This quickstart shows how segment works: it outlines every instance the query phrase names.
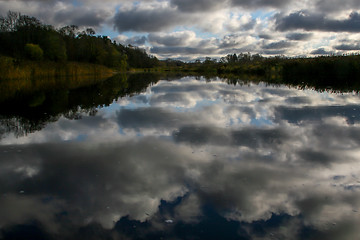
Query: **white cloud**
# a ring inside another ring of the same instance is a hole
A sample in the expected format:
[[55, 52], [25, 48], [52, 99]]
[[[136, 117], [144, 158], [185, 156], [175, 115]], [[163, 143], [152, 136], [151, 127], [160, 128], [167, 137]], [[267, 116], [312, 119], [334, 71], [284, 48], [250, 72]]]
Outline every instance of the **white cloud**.
[[149, 34], [148, 38], [150, 42], [153, 46], [164, 46], [173, 47], [178, 46], [176, 47], [183, 46], [181, 47], [188, 46], [197, 46], [201, 39], [197, 38], [197, 37], [195, 32], [191, 31], [177, 31], [179, 32], [163, 33], [153, 33]]

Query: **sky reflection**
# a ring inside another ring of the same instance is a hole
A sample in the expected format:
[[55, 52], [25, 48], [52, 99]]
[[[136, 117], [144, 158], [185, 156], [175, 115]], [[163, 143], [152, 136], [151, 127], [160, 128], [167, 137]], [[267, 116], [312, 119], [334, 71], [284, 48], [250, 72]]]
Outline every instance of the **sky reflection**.
[[241, 86], [228, 85], [219, 79], [208, 82], [188, 77], [174, 81], [160, 81], [141, 94], [119, 99], [107, 108], [100, 108], [95, 116], [84, 116], [79, 121], [62, 118], [39, 131], [17, 138], [10, 134], [0, 140], [0, 231], [4, 239], [30, 232], [43, 239], [59, 236], [70, 239], [74, 236], [85, 236], [89, 232], [98, 237], [140, 239], [170, 238], [193, 239], [218, 239], [225, 236], [229, 239], [259, 239], [268, 238], [301, 239], [354, 239], [359, 236], [360, 212], [360, 167], [359, 163], [360, 127], [360, 100], [358, 95], [321, 93], [309, 90], [303, 91], [283, 86], [274, 87], [263, 84], [252, 84]]

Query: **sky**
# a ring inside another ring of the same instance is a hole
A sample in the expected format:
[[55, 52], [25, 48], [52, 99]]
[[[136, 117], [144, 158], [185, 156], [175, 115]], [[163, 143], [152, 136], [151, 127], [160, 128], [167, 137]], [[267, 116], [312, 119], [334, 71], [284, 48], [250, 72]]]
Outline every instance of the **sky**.
[[129, 44], [145, 48], [148, 53], [156, 56], [161, 59], [172, 58], [190, 61], [205, 56], [217, 58], [230, 54], [245, 52], [267, 56], [281, 55], [290, 56], [313, 56], [333, 54], [346, 54], [360, 51], [360, 0], [223, 0], [145, 0], [141, 1], [123, 0], [0, 0], [0, 13], [4, 17], [9, 10], [36, 17], [45, 23], [59, 27], [73, 24], [82, 27], [93, 27], [98, 35], [105, 35], [122, 44]]

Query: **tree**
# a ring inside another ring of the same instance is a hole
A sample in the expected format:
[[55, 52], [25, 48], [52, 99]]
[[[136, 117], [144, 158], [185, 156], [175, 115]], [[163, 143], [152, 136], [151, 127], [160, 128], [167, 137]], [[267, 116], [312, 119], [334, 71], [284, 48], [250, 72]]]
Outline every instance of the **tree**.
[[67, 60], [66, 47], [64, 40], [62, 39], [60, 34], [53, 30], [49, 30], [44, 32], [43, 37], [41, 40], [41, 44], [39, 44], [43, 47], [44, 51], [44, 54], [47, 59], [54, 61], [65, 61]]
[[25, 53], [29, 59], [34, 60], [41, 60], [43, 57], [43, 51], [39, 45], [35, 44], [27, 43], [29, 44], [26, 44], [24, 49], [25, 51]]
[[71, 26], [67, 26], [60, 28], [58, 32], [64, 37], [71, 38], [75, 38], [77, 33], [77, 31], [79, 27], [75, 25], [69, 25]]
[[20, 13], [9, 11], [6, 17], [0, 17], [0, 31], [3, 32], [12, 32], [16, 30], [17, 24], [19, 19], [21, 15]]
[[87, 28], [86, 30], [86, 34], [90, 36], [96, 35], [94, 34], [96, 33], [94, 29], [90, 28]]

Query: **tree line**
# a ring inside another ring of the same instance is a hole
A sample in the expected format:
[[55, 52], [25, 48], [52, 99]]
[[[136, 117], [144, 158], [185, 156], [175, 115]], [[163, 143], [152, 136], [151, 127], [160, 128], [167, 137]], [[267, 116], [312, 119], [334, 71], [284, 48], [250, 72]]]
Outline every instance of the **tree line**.
[[17, 60], [24, 60], [65, 62], [70, 61], [83, 62], [97, 64], [120, 70], [124, 70], [129, 67], [134, 68], [150, 68], [158, 65], [159, 61], [156, 57], [149, 55], [142, 49], [130, 46], [125, 46], [114, 41], [105, 36], [96, 35], [95, 31], [91, 28], [81, 30], [78, 26], [72, 25], [59, 28], [44, 24], [39, 20], [34, 17], [23, 15], [20, 13], [9, 11], [6, 16], [0, 16], [0, 55], [12, 57]]
[[259, 54], [243, 53], [235, 54], [229, 54], [219, 59], [214, 59], [207, 57], [203, 60], [197, 60], [187, 63], [177, 60], [173, 60], [169, 59], [165, 61], [166, 65], [169, 69], [180, 69], [187, 72], [192, 72], [200, 74], [222, 76], [226, 78], [231, 76], [234, 77], [251, 78], [255, 77], [260, 78], [264, 81], [275, 83], [282, 83], [296, 85], [309, 86], [321, 89], [330, 88], [340, 90], [349, 90], [353, 89], [360, 90], [360, 53], [344, 55], [335, 55], [311, 57], [297, 57], [293, 58], [282, 56], [265, 57]]

